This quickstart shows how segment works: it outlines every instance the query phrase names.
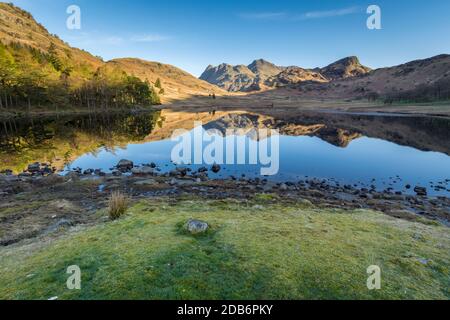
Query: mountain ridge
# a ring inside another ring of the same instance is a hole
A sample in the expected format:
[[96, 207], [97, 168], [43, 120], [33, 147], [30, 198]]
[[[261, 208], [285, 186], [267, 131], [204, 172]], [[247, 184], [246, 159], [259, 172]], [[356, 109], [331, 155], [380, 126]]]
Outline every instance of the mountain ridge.
[[230, 92], [242, 92], [261, 91], [261, 90], [309, 81], [328, 82], [363, 75], [371, 71], [371, 69], [362, 65], [356, 56], [351, 56], [339, 60], [323, 68], [308, 69], [295, 66], [284, 67], [276, 65], [266, 60], [262, 59], [255, 60], [247, 66], [241, 65], [234, 66], [229, 64], [224, 63], [215, 67], [210, 64], [199, 78], [210, 83], [218, 86]]

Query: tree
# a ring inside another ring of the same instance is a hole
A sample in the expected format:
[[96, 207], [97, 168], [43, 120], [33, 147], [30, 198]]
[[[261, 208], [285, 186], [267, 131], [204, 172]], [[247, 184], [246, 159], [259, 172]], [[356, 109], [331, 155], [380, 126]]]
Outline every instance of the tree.
[[162, 84], [160, 78], [157, 78], [156, 82], [155, 83], [155, 87], [161, 89], [162, 89]]

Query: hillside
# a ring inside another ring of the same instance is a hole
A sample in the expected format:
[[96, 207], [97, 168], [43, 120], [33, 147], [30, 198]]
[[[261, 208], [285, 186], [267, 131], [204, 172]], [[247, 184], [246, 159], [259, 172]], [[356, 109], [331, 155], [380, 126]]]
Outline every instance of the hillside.
[[81, 66], [85, 65], [89, 68], [97, 68], [103, 65], [101, 58], [94, 56], [87, 52], [70, 46], [55, 35], [50, 34], [45, 27], [36, 21], [31, 14], [17, 7], [10, 4], [0, 2], [0, 42], [6, 45], [17, 43], [43, 51], [47, 51], [51, 44], [54, 44], [56, 52], [61, 56], [63, 56], [75, 63], [77, 63]]
[[335, 62], [324, 68], [318, 68], [311, 70], [295, 66], [285, 67], [281, 67], [262, 59], [256, 60], [247, 66], [242, 65], [234, 66], [227, 64], [222, 64], [216, 67], [210, 65], [199, 78], [231, 92], [246, 92], [257, 91], [296, 84], [309, 81], [318, 82], [327, 82], [366, 74], [372, 69], [361, 65], [357, 57], [348, 57]]
[[374, 100], [381, 98], [391, 101], [428, 101], [450, 99], [450, 55], [440, 55], [428, 59], [418, 60], [397, 66], [373, 70], [366, 74], [334, 81], [333, 82], [320, 84], [316, 83], [303, 83], [296, 86], [302, 96], [310, 98], [365, 98]]
[[160, 79], [164, 92], [161, 96], [162, 102], [191, 97], [189, 96], [216, 94], [225, 94], [226, 92], [216, 86], [204, 81], [200, 80], [188, 73], [174, 66], [157, 62], [152, 62], [134, 58], [124, 58], [120, 59], [115, 59], [107, 62], [107, 64], [117, 67], [126, 71], [127, 73], [132, 74], [144, 81], [147, 79], [152, 83], [156, 83], [157, 79]]
[[[202, 81], [187, 73], [173, 66], [136, 59], [120, 59], [108, 62], [85, 51], [72, 47], [57, 36], [49, 33], [46, 28], [33, 19], [31, 14], [11, 4], [0, 3], [0, 89], [3, 94], [0, 99], [0, 107], [10, 112], [19, 112], [23, 110], [36, 111], [51, 108], [56, 111], [69, 108], [85, 108], [90, 109], [146, 106], [176, 99], [183, 99], [195, 95], [204, 95], [225, 93], [217, 87]], [[158, 79], [162, 82], [163, 91], [155, 85]]]

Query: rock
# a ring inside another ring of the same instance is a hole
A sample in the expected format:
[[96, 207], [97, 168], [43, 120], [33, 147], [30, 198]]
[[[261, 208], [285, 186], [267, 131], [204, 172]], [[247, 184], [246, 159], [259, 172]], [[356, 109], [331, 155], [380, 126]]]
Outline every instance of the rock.
[[130, 170], [134, 167], [134, 163], [132, 161], [124, 159], [123, 159], [121, 160], [120, 160], [116, 167], [121, 170]]
[[84, 171], [83, 174], [84, 175], [91, 175], [95, 172], [94, 171], [93, 169], [88, 169]]
[[185, 177], [187, 175], [188, 171], [188, 169], [186, 168], [177, 168], [176, 171], [178, 174], [179, 175], [183, 177]]
[[279, 188], [281, 191], [287, 191], [288, 189], [288, 185], [284, 183], [280, 185]]
[[79, 173], [75, 172], [70, 172], [64, 177], [68, 180], [70, 180], [74, 181], [79, 179]]
[[112, 175], [118, 177], [118, 176], [122, 176], [122, 172], [117, 170], [114, 170], [112, 173]]
[[396, 218], [403, 219], [411, 221], [417, 220], [417, 215], [413, 212], [408, 210], [400, 209], [396, 209], [392, 210], [389, 210], [387, 213], [388, 215]]
[[145, 179], [147, 180], [138, 181], [134, 183], [134, 185], [141, 186], [147, 186], [159, 184], [158, 183], [156, 180], [152, 179]]
[[40, 170], [40, 164], [39, 162], [35, 162], [37, 163], [30, 164], [28, 167], [27, 171], [33, 173], [39, 172]]
[[154, 173], [154, 169], [149, 166], [144, 166], [142, 167], [134, 168], [130, 171], [135, 175], [153, 175]]
[[17, 176], [20, 178], [27, 178], [32, 176], [32, 174], [28, 172], [25, 172], [21, 173]]
[[193, 235], [197, 235], [203, 233], [205, 233], [209, 228], [209, 227], [208, 223], [198, 220], [191, 219], [186, 223], [185, 228], [189, 233]]
[[100, 169], [96, 169], [94, 172], [95, 175], [100, 176], [104, 176], [107, 174], [105, 173]]
[[214, 164], [211, 169], [212, 172], [217, 174], [218, 173], [221, 171], [221, 166], [216, 164]]
[[423, 259], [418, 259], [418, 262], [422, 264], [423, 265], [427, 265], [431, 262], [427, 259], [425, 259], [421, 258]]
[[423, 187], [416, 186], [414, 189], [414, 193], [415, 191], [418, 196], [427, 196], [428, 192], [427, 194], [427, 189]]
[[11, 169], [4, 169], [6, 170], [2, 170], [0, 173], [5, 175], [10, 176], [14, 173], [13, 172]]
[[69, 220], [65, 219], [61, 219], [56, 223], [52, 225], [46, 230], [46, 234], [55, 232], [61, 229], [67, 228], [73, 226], [73, 222]]

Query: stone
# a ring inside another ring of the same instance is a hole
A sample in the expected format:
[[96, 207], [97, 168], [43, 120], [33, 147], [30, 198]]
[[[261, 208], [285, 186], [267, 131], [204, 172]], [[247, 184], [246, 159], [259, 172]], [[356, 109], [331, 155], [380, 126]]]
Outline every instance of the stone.
[[221, 171], [221, 166], [216, 164], [214, 164], [211, 169], [212, 172], [217, 174], [218, 173]]
[[157, 184], [157, 181], [153, 179], [145, 179], [147, 180], [143, 180], [135, 182], [134, 185], [140, 186], [144, 186], [155, 185]]
[[414, 189], [414, 193], [415, 191], [418, 196], [427, 196], [428, 192], [427, 194], [427, 189], [423, 187], [416, 186]]
[[122, 172], [117, 170], [114, 170], [112, 173], [112, 175], [118, 177], [118, 176], [122, 176]]
[[74, 181], [79, 179], [79, 173], [77, 172], [70, 172], [64, 177], [68, 180], [70, 180]]
[[279, 188], [281, 191], [287, 191], [288, 189], [288, 185], [283, 183], [283, 184], [280, 185]]
[[73, 222], [69, 220], [65, 219], [61, 219], [56, 223], [52, 225], [46, 230], [46, 234], [55, 232], [61, 229], [68, 228], [72, 226], [73, 226]]
[[40, 164], [39, 162], [35, 162], [37, 163], [30, 164], [28, 167], [27, 171], [33, 173], [39, 172], [40, 170]]
[[190, 234], [195, 235], [201, 234], [206, 232], [209, 228], [209, 224], [203, 221], [192, 219], [191, 219], [186, 223], [185, 228]]
[[154, 174], [154, 169], [149, 166], [144, 166], [142, 167], [137, 167], [132, 169], [131, 172], [135, 175], [150, 175]]
[[176, 170], [177, 174], [183, 177], [185, 177], [187, 175], [188, 171], [188, 169], [186, 168], [177, 168]]
[[123, 159], [121, 160], [120, 160], [116, 167], [121, 170], [130, 170], [134, 167], [134, 163], [132, 161], [124, 159]]

